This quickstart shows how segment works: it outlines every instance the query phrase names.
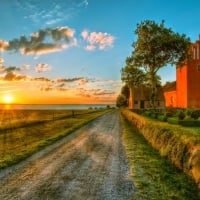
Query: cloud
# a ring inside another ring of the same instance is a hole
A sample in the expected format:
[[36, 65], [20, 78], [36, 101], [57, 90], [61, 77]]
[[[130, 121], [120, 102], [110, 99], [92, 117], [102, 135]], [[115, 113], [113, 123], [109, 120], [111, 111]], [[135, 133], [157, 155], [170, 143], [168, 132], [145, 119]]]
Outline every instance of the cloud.
[[8, 48], [9, 44], [7, 41], [1, 40], [0, 41], [0, 51], [4, 51]]
[[115, 37], [107, 33], [97, 32], [99, 33], [95, 32], [91, 32], [91, 33], [86, 30], [85, 30], [81, 33], [81, 37], [82, 36], [84, 40], [88, 42], [88, 44], [85, 48], [86, 50], [91, 51], [95, 50], [97, 48], [100, 50], [104, 50], [108, 48], [112, 47], [115, 39]]
[[0, 66], [3, 66], [4, 60], [3, 58], [0, 58]]
[[66, 1], [60, 0], [48, 0], [48, 5], [46, 5], [46, 1], [39, 1], [35, 0], [35, 1], [30, 0], [22, 1], [18, 1], [16, 0], [15, 4], [16, 6], [15, 12], [16, 10], [20, 13], [25, 13], [24, 19], [27, 20], [27, 23], [40, 24], [47, 25], [51, 25], [60, 23], [64, 23], [78, 14], [82, 9], [86, 9], [88, 5], [88, 0], [64, 0]]
[[66, 27], [59, 27], [55, 28], [51, 28], [53, 29], [48, 28], [46, 29], [40, 30], [37, 32], [31, 34], [29, 38], [23, 35], [18, 39], [14, 39], [5, 44], [5, 41], [4, 43], [0, 43], [0, 47], [4, 50], [13, 51], [20, 51], [22, 55], [23, 54], [27, 55], [31, 54], [35, 54], [39, 55], [63, 50], [72, 46], [76, 46], [77, 45], [77, 41], [75, 37], [74, 36], [74, 30], [70, 28]]
[[21, 68], [21, 70], [29, 70], [30, 69], [30, 65], [28, 64], [24, 64]]
[[64, 78], [60, 78], [56, 79], [56, 82], [72, 82], [79, 81], [85, 78], [81, 77], [76, 77], [74, 78], [66, 78], [68, 79]]
[[32, 81], [47, 82], [53, 82], [51, 80], [45, 77], [36, 77], [34, 78], [29, 79]]
[[88, 45], [84, 48], [88, 51], [94, 51], [96, 48], [96, 46], [92, 45]]
[[89, 80], [85, 78], [82, 78], [78, 80], [79, 85], [84, 85], [89, 82]]
[[40, 63], [36, 65], [38, 66], [35, 67], [35, 71], [38, 72], [46, 72], [51, 70], [51, 66], [47, 65], [49, 64], [44, 63]]
[[10, 67], [5, 67], [4, 70], [6, 72], [18, 71], [22, 70], [18, 67], [14, 66], [8, 66]]
[[84, 0], [77, 6], [81, 7], [83, 7], [81, 6], [87, 7], [89, 4], [88, 0]]
[[26, 75], [16, 74], [16, 73], [12, 71], [8, 71], [2, 78], [1, 76], [1, 80], [8, 81], [17, 81], [26, 80], [27, 78], [27, 76]]

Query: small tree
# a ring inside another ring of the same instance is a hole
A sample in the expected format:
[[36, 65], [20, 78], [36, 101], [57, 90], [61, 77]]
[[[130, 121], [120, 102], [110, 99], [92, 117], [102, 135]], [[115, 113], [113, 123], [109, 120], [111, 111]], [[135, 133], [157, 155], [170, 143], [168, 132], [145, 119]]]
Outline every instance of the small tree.
[[154, 21], [146, 20], [137, 25], [135, 32], [137, 35], [137, 41], [132, 44], [134, 49], [132, 53], [132, 59], [135, 66], [142, 67], [150, 74], [152, 92], [151, 99], [151, 104], [153, 108], [155, 107], [156, 87], [156, 75], [159, 69], [164, 66], [168, 64], [176, 65], [179, 64], [179, 65], [183, 64], [188, 56], [190, 41], [185, 35], [181, 35], [172, 31], [170, 28], [164, 28], [164, 21], [157, 25]]
[[128, 106], [129, 95], [130, 97], [130, 92], [129, 88], [127, 84], [125, 84], [121, 89], [121, 94], [125, 96], [127, 103]]
[[116, 100], [116, 106], [118, 107], [127, 106], [127, 100], [125, 96], [121, 94], [119, 95], [118, 96]]
[[132, 110], [134, 103], [134, 87], [139, 85], [143, 83], [145, 80], [145, 75], [144, 71], [143, 71], [137, 67], [134, 66], [133, 61], [131, 57], [127, 57], [126, 60], [126, 65], [125, 67], [121, 69], [121, 79], [124, 83], [125, 82], [129, 89], [130, 94], [129, 99], [130, 99], [129, 104], [129, 108], [131, 108]]

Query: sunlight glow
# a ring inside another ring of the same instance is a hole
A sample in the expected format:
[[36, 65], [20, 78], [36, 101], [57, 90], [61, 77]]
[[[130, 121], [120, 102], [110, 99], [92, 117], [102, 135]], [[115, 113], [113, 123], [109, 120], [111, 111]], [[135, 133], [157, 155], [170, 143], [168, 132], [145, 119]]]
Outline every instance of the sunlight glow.
[[13, 97], [10, 95], [8, 94], [4, 96], [3, 99], [3, 100], [5, 104], [9, 104], [13, 102]]

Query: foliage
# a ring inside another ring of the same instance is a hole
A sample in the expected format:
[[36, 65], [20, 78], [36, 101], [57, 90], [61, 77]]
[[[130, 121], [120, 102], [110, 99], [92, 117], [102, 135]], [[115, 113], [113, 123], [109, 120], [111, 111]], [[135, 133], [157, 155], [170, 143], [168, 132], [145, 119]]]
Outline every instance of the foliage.
[[127, 84], [128, 85], [139, 86], [137, 85], [143, 84], [143, 83], [145, 80], [145, 75], [144, 71], [135, 66], [134, 65], [131, 57], [127, 57], [126, 60], [126, 65], [125, 67], [121, 69], [121, 80]]
[[191, 113], [191, 118], [196, 119], [198, 119], [200, 116], [200, 110], [193, 110]]
[[135, 33], [137, 36], [137, 41], [133, 43], [134, 50], [132, 54], [132, 57], [134, 65], [140, 67], [144, 67], [149, 74], [150, 74], [152, 86], [152, 95], [151, 100], [153, 108], [154, 107], [156, 92], [156, 83], [155, 78], [157, 73], [160, 68], [165, 66], [168, 64], [172, 64], [179, 65], [183, 64], [188, 56], [190, 41], [185, 35], [181, 35], [172, 31], [170, 28], [165, 28], [163, 20], [160, 24], [158, 24], [151, 20], [146, 20], [137, 25], [137, 29], [136, 27]]
[[178, 111], [177, 115], [179, 120], [183, 120], [185, 117], [186, 116], [183, 110], [178, 110]]
[[127, 106], [127, 101], [126, 97], [122, 94], [118, 95], [118, 96], [116, 100], [116, 106], [118, 107]]
[[128, 86], [126, 83], [121, 89], [121, 94], [125, 96], [128, 101], [130, 95], [130, 91]]
[[144, 71], [140, 69], [137, 67], [135, 67], [132, 61], [132, 59], [131, 57], [127, 57], [126, 59], [126, 63], [125, 67], [121, 69], [121, 79], [124, 83], [125, 82], [129, 89], [129, 93], [131, 100], [129, 107], [132, 107], [132, 105], [134, 101], [134, 87], [140, 85], [144, 83], [145, 79], [145, 75]]

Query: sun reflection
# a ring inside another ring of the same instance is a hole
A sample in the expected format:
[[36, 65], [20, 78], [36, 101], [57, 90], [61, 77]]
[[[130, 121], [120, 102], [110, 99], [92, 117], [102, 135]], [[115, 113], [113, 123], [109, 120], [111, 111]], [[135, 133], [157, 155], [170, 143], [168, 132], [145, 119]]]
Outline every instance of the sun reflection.
[[4, 106], [4, 110], [11, 110], [11, 105], [9, 104], [5, 104]]

